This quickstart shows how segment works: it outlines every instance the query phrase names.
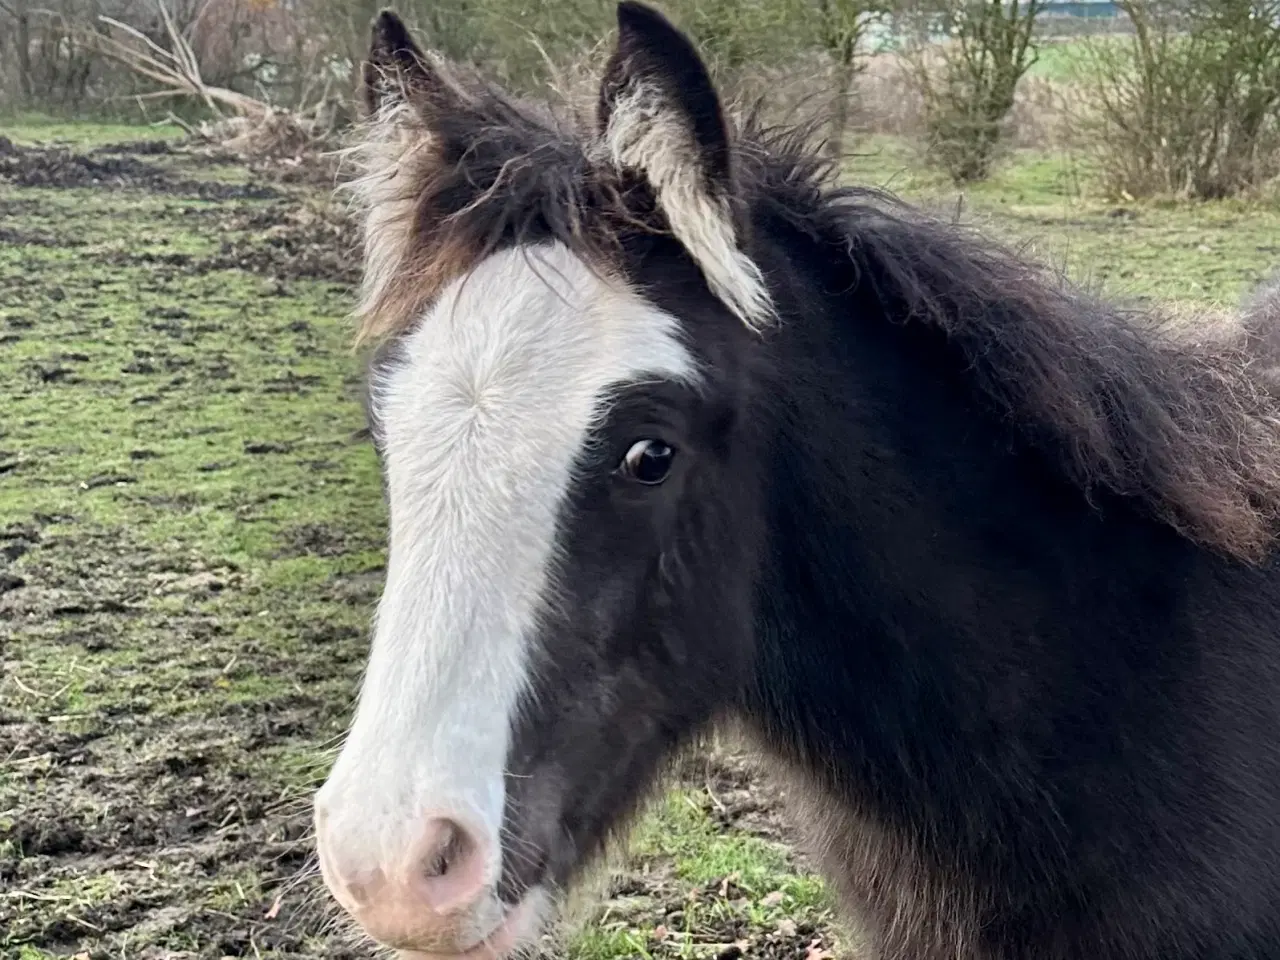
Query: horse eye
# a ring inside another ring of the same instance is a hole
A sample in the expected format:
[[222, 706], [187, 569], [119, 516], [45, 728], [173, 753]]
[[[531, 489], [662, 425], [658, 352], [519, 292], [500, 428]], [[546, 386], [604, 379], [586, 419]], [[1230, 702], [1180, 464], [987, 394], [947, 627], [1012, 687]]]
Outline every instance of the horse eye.
[[675, 453], [674, 449], [663, 441], [649, 439], [638, 441], [631, 446], [619, 467], [619, 471], [628, 478], [647, 485], [661, 484], [666, 478], [671, 468]]

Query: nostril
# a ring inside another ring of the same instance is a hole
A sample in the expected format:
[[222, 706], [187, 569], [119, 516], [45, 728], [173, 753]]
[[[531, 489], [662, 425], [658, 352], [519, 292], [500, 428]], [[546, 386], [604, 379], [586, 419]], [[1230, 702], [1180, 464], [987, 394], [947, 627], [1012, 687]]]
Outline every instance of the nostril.
[[465, 858], [465, 849], [466, 835], [457, 824], [449, 821], [440, 821], [437, 850], [429, 857], [426, 869], [428, 879], [447, 875], [452, 865]]
[[437, 856], [434, 862], [429, 864], [426, 872], [428, 878], [436, 877], [445, 875], [448, 870], [449, 862], [445, 851], [441, 851]]
[[450, 909], [473, 898], [478, 894], [483, 885], [484, 855], [471, 832], [454, 820], [440, 817], [429, 822], [425, 831], [418, 868], [428, 900], [437, 911]]

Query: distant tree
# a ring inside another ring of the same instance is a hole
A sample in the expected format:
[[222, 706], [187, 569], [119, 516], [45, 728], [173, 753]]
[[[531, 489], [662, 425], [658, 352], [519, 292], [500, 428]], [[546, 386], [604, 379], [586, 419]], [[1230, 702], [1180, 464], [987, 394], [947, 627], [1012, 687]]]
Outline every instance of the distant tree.
[[1035, 24], [1046, 0], [945, 0], [941, 3], [922, 5], [916, 12], [926, 20], [922, 32], [941, 31], [945, 37], [942, 43], [918, 45], [912, 58], [913, 74], [922, 95], [930, 156], [959, 184], [987, 178], [1004, 134], [1020, 80], [1036, 61]]
[[819, 43], [832, 61], [834, 74], [833, 89], [833, 103], [829, 128], [828, 144], [833, 157], [838, 159], [842, 156], [850, 103], [850, 96], [857, 77], [867, 66], [865, 41], [871, 27], [888, 16], [894, 8], [894, 0], [817, 0]]
[[10, 38], [10, 44], [13, 49], [19, 95], [23, 104], [29, 104], [34, 97], [31, 59], [30, 55], [31, 43], [31, 16], [29, 0], [0, 0], [0, 14], [8, 23], [8, 29], [3, 30]]
[[788, 62], [804, 45], [807, 26], [804, 17], [806, 0], [669, 0], [662, 6], [699, 46], [722, 74], [731, 75], [747, 67]]

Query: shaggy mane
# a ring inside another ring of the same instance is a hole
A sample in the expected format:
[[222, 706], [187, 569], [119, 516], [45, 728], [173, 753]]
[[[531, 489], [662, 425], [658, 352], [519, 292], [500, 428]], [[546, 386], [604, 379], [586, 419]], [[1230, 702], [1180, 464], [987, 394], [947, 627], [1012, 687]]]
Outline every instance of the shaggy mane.
[[[747, 206], [759, 205], [815, 240], [843, 244], [859, 281], [873, 285], [890, 318], [942, 332], [977, 389], [1026, 442], [1046, 452], [1087, 495], [1100, 490], [1140, 501], [1153, 515], [1211, 549], [1252, 563], [1263, 559], [1280, 531], [1280, 390], [1275, 389], [1280, 290], [1253, 305], [1248, 322], [1191, 338], [1154, 309], [1125, 309], [1076, 289], [1055, 275], [955, 224], [933, 219], [877, 191], [840, 186], [810, 128], [771, 129], [748, 117], [736, 144], [738, 185]], [[447, 111], [409, 97], [397, 116], [376, 116], [352, 151], [361, 173], [350, 187], [366, 218], [366, 278], [359, 316], [361, 340], [382, 338], [405, 330], [441, 286], [493, 251], [514, 244], [555, 240], [608, 272], [623, 230], [668, 231], [648, 189], [617, 172], [586, 122], [519, 101], [473, 76], [439, 65], [453, 91]]]
[[1263, 560], [1280, 532], [1280, 392], [1276, 383], [1280, 352], [1280, 283], [1274, 282], [1250, 299], [1244, 317], [1225, 324], [1217, 316], [1195, 325], [1153, 308], [1124, 308], [1074, 288], [1061, 277], [955, 224], [933, 219], [877, 191], [838, 185], [805, 136], [788, 131], [758, 131], [745, 142], [743, 153], [756, 200], [812, 236], [845, 245], [857, 276], [876, 290], [889, 318], [930, 327], [945, 335], [965, 373], [1002, 419], [1013, 425], [1025, 441], [1046, 452], [1086, 495], [1101, 489], [1142, 502], [1152, 514], [1206, 547], [1251, 563]]

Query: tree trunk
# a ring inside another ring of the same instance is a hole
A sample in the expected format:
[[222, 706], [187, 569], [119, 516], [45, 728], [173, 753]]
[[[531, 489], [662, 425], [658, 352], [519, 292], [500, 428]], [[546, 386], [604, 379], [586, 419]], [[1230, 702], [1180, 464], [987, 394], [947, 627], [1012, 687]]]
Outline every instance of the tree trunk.
[[843, 158], [844, 141], [848, 120], [849, 102], [856, 73], [855, 49], [857, 37], [851, 34], [845, 36], [838, 52], [835, 67], [835, 100], [831, 116], [830, 134], [828, 144], [832, 159], [839, 163]]
[[17, 0], [15, 10], [15, 39], [19, 89], [23, 104], [30, 106], [34, 100], [34, 84], [32, 73], [30, 54], [30, 16], [28, 0]]

